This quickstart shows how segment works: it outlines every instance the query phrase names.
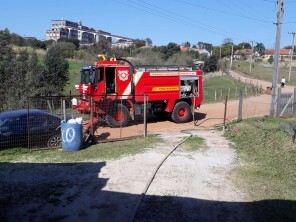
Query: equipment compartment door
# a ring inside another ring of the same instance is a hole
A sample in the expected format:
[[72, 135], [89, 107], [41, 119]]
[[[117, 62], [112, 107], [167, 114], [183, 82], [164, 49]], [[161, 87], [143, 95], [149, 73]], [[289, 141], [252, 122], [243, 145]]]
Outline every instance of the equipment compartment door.
[[193, 77], [181, 77], [180, 80], [180, 97], [194, 97], [198, 96], [198, 85], [199, 77], [195, 77], [197, 76]]

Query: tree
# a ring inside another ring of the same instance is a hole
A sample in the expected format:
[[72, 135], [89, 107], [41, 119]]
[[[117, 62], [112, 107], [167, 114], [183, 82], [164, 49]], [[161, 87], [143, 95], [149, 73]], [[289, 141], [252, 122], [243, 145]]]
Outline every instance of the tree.
[[232, 45], [231, 44], [227, 44], [222, 46], [221, 47], [221, 55], [222, 59], [223, 57], [227, 57], [231, 56]]
[[27, 46], [31, 46], [33, 48], [37, 48], [46, 49], [46, 45], [45, 42], [43, 42], [39, 40], [38, 40], [35, 38], [29, 38], [25, 39], [25, 45]]
[[150, 46], [152, 46], [152, 40], [150, 38], [146, 38], [145, 40], [147, 45]]
[[37, 82], [40, 87], [38, 93], [40, 95], [46, 96], [57, 95], [61, 94], [66, 84], [69, 79], [68, 73], [69, 65], [64, 55], [63, 54], [62, 48], [58, 45], [52, 45], [48, 50], [46, 54], [44, 62], [45, 66], [43, 70], [38, 77], [38, 78]]
[[269, 56], [268, 61], [268, 63], [272, 64], [274, 60], [273, 56], [271, 56], [273, 55]]
[[179, 52], [180, 52], [180, 46], [178, 44], [174, 43], [170, 42], [172, 43], [170, 43], [167, 45], [165, 53], [164, 52], [165, 60], [166, 60], [171, 56], [176, 53]]
[[133, 42], [134, 47], [139, 48], [146, 45], [146, 41], [145, 40], [135, 39]]
[[186, 47], [190, 48], [191, 45], [190, 42], [187, 41], [182, 44], [185, 48]]
[[163, 60], [160, 52], [156, 52], [151, 49], [143, 49], [135, 56], [138, 60], [134, 62], [140, 65], [158, 65], [163, 64]]
[[42, 71], [42, 67], [39, 63], [38, 61], [38, 57], [35, 51], [33, 51], [29, 59], [28, 64], [28, 71], [26, 76], [26, 80], [25, 80], [27, 88], [27, 92], [26, 95], [29, 96], [35, 96], [39, 94], [37, 93], [39, 88], [38, 82], [36, 82], [36, 80]]
[[250, 49], [253, 47], [249, 44], [251, 43], [243, 42], [241, 43], [239, 43], [237, 47], [239, 49]]
[[26, 104], [27, 93], [26, 77], [28, 70], [28, 65], [29, 55], [27, 51], [25, 50], [21, 50], [23, 51], [20, 51], [17, 57], [13, 61], [12, 73], [10, 73], [9, 77], [6, 82], [7, 86], [11, 86], [8, 88], [6, 93], [7, 97], [7, 101], [6, 102], [9, 107], [18, 108], [24, 108]]
[[215, 56], [211, 56], [205, 61], [204, 66], [204, 72], [213, 72], [217, 70], [218, 68], [218, 58]]
[[225, 38], [223, 41], [224, 46], [225, 45], [230, 44], [232, 45], [233, 44], [233, 40], [230, 38]]
[[264, 55], [265, 51], [265, 47], [263, 43], [257, 43], [255, 47], [254, 46], [254, 51], [257, 51], [260, 55]]
[[185, 65], [191, 67], [193, 67], [194, 63], [193, 65], [193, 60], [192, 56], [188, 53], [185, 53], [179, 52], [174, 54], [170, 57], [169, 57], [166, 63], [168, 65]]
[[205, 50], [211, 51], [213, 49], [213, 45], [209, 43], [203, 42], [198, 42], [197, 44], [198, 48], [203, 49], [207, 49]]
[[4, 29], [6, 30], [0, 30], [0, 86], [1, 84], [0, 90], [1, 100], [0, 107], [0, 111], [6, 108], [7, 108], [7, 103], [8, 97], [7, 92], [12, 88], [9, 82], [9, 77], [14, 74], [14, 68], [15, 64], [14, 64], [16, 57], [15, 53], [14, 53], [10, 44], [10, 33], [8, 29]]
[[61, 38], [56, 42], [60, 43], [62, 42], [67, 43], [71, 43], [75, 46], [75, 50], [78, 50], [80, 46], [80, 40], [76, 39]]
[[25, 46], [25, 42], [24, 38], [18, 35], [19, 34], [12, 33], [10, 36], [11, 40], [11, 44], [19, 46]]
[[58, 42], [57, 44], [61, 49], [64, 57], [67, 58], [73, 58], [76, 47], [73, 43], [69, 42]]

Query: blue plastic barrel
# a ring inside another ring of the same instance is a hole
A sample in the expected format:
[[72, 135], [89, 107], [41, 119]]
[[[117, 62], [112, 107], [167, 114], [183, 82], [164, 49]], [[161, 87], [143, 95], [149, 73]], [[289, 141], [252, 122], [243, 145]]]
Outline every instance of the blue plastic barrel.
[[83, 141], [82, 124], [74, 123], [63, 123], [62, 121], [61, 126], [62, 144], [64, 150], [67, 151], [75, 151], [79, 150], [82, 146], [83, 145]]

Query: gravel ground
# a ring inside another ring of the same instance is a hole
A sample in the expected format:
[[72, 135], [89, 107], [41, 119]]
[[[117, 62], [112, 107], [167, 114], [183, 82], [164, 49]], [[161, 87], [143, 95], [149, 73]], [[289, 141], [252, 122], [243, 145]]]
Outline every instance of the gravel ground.
[[[231, 182], [229, 171], [234, 167], [235, 153], [221, 133], [210, 129], [213, 125], [223, 123], [224, 107], [223, 103], [202, 105], [200, 110], [201, 116], [198, 120], [198, 127], [191, 123], [177, 124], [168, 121], [149, 123], [148, 130], [151, 134], [159, 134], [166, 142], [156, 145], [154, 149], [149, 149], [144, 153], [107, 161], [64, 164], [8, 163], [1, 164], [0, 179], [0, 221], [133, 221], [259, 221], [253, 214], [254, 203]], [[168, 158], [160, 168], [145, 196], [142, 193], [156, 170], [158, 165], [172, 149], [186, 137], [189, 133], [181, 133], [185, 128], [189, 132], [204, 138], [207, 146], [205, 150], [190, 152], [183, 150], [181, 146]], [[269, 111], [270, 95], [262, 95], [251, 98], [244, 111], [244, 118], [249, 117], [266, 115]], [[238, 101], [228, 101], [227, 120], [237, 119]], [[134, 134], [141, 132], [141, 126], [132, 126], [122, 133]], [[270, 85], [270, 83], [262, 81], [257, 81], [263, 88]], [[250, 81], [245, 77], [240, 75], [241, 81]], [[293, 89], [287, 86], [285, 90]], [[253, 104], [259, 104], [259, 109]], [[100, 133], [104, 133], [101, 128]]]
[[189, 133], [171, 132], [158, 132], [165, 142], [156, 145], [155, 149], [149, 149], [145, 153], [124, 157], [120, 159], [93, 163], [51, 164], [16, 163], [2, 164], [0, 175], [1, 186], [0, 197], [0, 221], [135, 221], [253, 221], [251, 213], [247, 203], [248, 197], [236, 188], [228, 178], [228, 172], [232, 169], [235, 156], [234, 150], [229, 147], [229, 142], [221, 136], [221, 132], [210, 130], [195, 130], [190, 132], [206, 139], [207, 149], [192, 152], [186, 151], [180, 146], [164, 163], [160, 168], [147, 192], [144, 198], [142, 194], [148, 182], [153, 175], [158, 165], [172, 149], [186, 137]]

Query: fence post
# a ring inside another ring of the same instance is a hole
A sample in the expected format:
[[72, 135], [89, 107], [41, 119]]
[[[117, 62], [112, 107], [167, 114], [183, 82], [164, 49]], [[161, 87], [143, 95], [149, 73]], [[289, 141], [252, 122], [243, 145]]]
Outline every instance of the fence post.
[[66, 104], [64, 98], [63, 101], [63, 116], [65, 123], [67, 121], [66, 116]]
[[226, 95], [225, 100], [225, 106], [224, 113], [223, 128], [223, 132], [225, 130], [226, 126], [226, 122], [227, 108], [228, 95]]
[[[29, 124], [29, 119], [30, 115], [29, 117], [30, 113], [30, 101], [28, 97], [27, 100], [27, 106], [28, 104], [27, 110], [28, 114], [27, 117], [27, 121], [26, 119], [28, 128], [31, 126], [29, 126], [30, 122]], [[30, 143], [30, 130], [27, 130], [27, 140], [28, 148], [31, 148]]]
[[90, 122], [91, 126], [90, 130], [91, 128], [90, 133], [93, 138], [94, 134], [93, 119], [94, 114], [93, 113], [93, 108], [94, 110], [93, 104], [94, 106], [93, 102], [94, 100], [93, 96], [91, 96], [90, 101], [90, 112], [91, 110], [90, 115]]
[[241, 121], [242, 119], [242, 114], [243, 100], [243, 90], [240, 90], [239, 97], [239, 105], [238, 116], [238, 120]]
[[215, 89], [215, 100], [216, 102], [217, 95], [217, 91]]
[[292, 105], [293, 109], [293, 116], [296, 116], [296, 88], [294, 88], [294, 93], [293, 106]]
[[146, 105], [147, 99], [145, 94], [144, 96], [144, 108], [143, 106], [144, 112], [144, 138], [147, 137], [147, 103]]
[[279, 86], [278, 89], [277, 100], [276, 104], [277, 108], [276, 109], [276, 117], [279, 117], [279, 115], [281, 111], [280, 108], [281, 110], [281, 89]]
[[193, 123], [195, 126], [195, 108], [196, 100], [196, 96], [192, 97], [194, 98], [192, 109], [192, 117]]

